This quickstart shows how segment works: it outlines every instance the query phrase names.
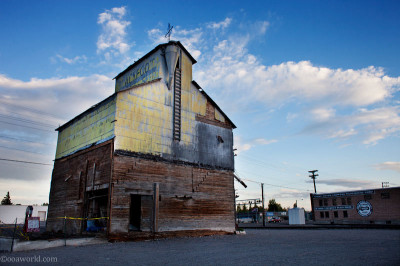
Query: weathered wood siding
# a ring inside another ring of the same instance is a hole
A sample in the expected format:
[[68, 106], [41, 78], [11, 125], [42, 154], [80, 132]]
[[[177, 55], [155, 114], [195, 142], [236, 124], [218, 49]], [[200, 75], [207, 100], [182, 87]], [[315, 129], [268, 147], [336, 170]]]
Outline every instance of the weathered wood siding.
[[151, 231], [152, 195], [153, 183], [159, 183], [159, 212], [158, 227], [159, 231], [200, 230], [219, 230], [233, 232], [235, 228], [234, 213], [234, 184], [232, 171], [205, 169], [188, 165], [176, 164], [120, 155], [114, 155], [113, 179], [112, 186], [110, 233], [114, 234], [127, 233], [129, 229], [130, 194], [142, 195], [142, 218], [141, 231]]
[[[112, 158], [112, 141], [108, 141], [70, 156], [55, 161], [52, 177], [50, 193], [50, 199], [48, 212], [47, 231], [62, 231], [64, 227], [64, 221], [58, 217], [67, 217], [82, 218], [85, 214], [85, 188], [86, 183], [86, 190], [91, 192], [93, 183], [95, 189], [103, 188], [109, 186], [111, 172]], [[68, 219], [66, 227], [67, 233], [72, 234], [80, 233], [82, 224], [80, 220]]]

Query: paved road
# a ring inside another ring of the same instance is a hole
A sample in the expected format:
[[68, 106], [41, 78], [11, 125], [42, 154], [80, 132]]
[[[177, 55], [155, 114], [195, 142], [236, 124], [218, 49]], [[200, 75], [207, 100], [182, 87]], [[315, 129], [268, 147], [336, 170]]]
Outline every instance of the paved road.
[[[212, 237], [166, 239], [154, 241], [112, 243], [80, 247], [63, 247], [31, 252], [2, 253], [0, 264], [5, 265], [16, 265], [12, 260], [31, 257], [33, 261], [44, 260], [51, 260], [50, 256], [56, 259], [58, 265], [189, 265], [325, 265], [400, 265], [400, 230], [348, 229], [324, 230], [256, 230], [248, 229], [246, 235], [210, 236]], [[29, 263], [30, 266], [38, 263]]]

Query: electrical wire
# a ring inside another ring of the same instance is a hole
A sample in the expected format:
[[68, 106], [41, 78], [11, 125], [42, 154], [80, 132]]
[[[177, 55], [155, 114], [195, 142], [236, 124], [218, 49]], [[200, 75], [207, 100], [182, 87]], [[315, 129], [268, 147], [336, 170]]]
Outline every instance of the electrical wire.
[[36, 162], [26, 161], [20, 160], [16, 160], [10, 159], [0, 158], [0, 161], [6, 161], [13, 162], [22, 163], [31, 164], [40, 165], [53, 166], [53, 164], [40, 163]]

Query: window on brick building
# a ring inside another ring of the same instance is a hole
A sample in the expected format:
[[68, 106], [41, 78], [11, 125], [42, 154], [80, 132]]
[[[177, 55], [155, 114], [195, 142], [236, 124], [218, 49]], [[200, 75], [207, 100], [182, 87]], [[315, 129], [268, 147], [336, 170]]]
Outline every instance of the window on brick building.
[[328, 200], [326, 199], [324, 199], [324, 206], [328, 206]]
[[332, 200], [332, 205], [335, 206], [337, 205], [337, 200], [338, 199], [334, 198]]
[[328, 218], [329, 218], [329, 212], [325, 212], [325, 217]]
[[390, 193], [388, 192], [383, 192], [385, 193], [381, 193], [381, 198], [384, 199], [390, 199]]
[[347, 197], [347, 205], [351, 205], [352, 203], [350, 196], [348, 199]]
[[343, 211], [343, 217], [346, 218], [348, 217], [348, 215], [347, 211]]
[[323, 206], [323, 202], [321, 198], [319, 201], [319, 206]]
[[324, 218], [324, 212], [320, 212], [320, 218]]
[[337, 218], [338, 218], [338, 211], [334, 211], [334, 217]]
[[341, 198], [341, 201], [342, 205], [346, 205], [346, 199], [345, 198]]
[[368, 194], [369, 195], [364, 195], [364, 200], [371, 200], [372, 199], [372, 195]]

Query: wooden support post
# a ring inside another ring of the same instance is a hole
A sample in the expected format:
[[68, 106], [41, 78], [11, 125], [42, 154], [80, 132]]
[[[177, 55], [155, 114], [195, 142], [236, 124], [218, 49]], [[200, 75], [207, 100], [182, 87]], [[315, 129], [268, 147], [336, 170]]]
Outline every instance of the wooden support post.
[[152, 232], [154, 233], [158, 232], [158, 221], [159, 203], [159, 185], [158, 183], [154, 183], [153, 186], [153, 207]]

